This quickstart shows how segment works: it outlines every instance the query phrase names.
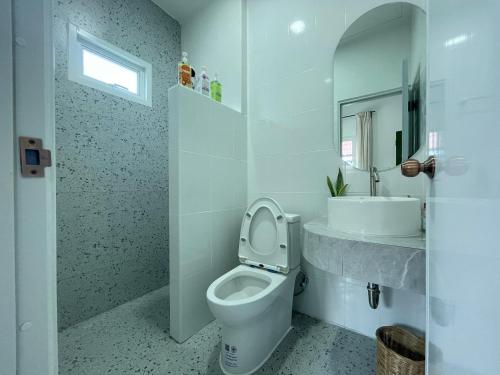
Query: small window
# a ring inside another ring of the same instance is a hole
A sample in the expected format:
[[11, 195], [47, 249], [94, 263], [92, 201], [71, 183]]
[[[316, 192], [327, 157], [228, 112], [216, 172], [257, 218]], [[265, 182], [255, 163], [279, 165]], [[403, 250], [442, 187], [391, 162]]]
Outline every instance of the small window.
[[151, 106], [151, 77], [152, 68], [150, 64], [106, 42], [95, 37], [71, 24], [69, 24], [69, 31], [68, 78], [75, 82], [146, 105]]

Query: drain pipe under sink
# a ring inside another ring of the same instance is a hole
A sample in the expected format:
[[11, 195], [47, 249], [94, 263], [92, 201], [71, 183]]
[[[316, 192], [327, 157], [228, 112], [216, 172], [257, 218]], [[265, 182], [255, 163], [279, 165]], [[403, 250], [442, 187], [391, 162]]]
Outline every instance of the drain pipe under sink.
[[379, 302], [380, 291], [379, 286], [378, 284], [372, 283], [369, 282], [367, 286], [368, 294], [368, 300], [369, 304], [372, 309], [377, 309]]

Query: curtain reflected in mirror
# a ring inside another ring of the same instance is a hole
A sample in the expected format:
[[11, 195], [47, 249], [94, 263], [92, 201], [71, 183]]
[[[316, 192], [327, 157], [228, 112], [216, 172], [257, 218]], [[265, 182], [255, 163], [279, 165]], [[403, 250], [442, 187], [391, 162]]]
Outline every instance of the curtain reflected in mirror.
[[379, 93], [365, 97], [341, 103], [340, 108], [342, 115], [340, 119], [341, 155], [344, 161], [361, 170], [369, 170], [374, 166], [382, 170], [389, 169], [402, 162], [402, 129], [401, 90]]
[[372, 112], [368, 111], [355, 114], [356, 122], [356, 135], [355, 139], [356, 149], [355, 159], [353, 163], [357, 168], [369, 170], [373, 165], [373, 159], [372, 150], [373, 146], [372, 125]]

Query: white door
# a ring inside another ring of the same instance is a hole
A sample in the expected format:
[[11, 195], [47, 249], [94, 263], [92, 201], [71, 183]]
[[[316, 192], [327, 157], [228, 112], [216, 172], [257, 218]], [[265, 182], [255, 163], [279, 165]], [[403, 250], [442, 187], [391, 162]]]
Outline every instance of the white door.
[[13, 0], [14, 14], [13, 25], [15, 43], [14, 48], [14, 94], [15, 132], [13, 142], [14, 149], [15, 205], [16, 296], [17, 332], [17, 375], [55, 375], [57, 371], [56, 283], [55, 220], [55, 167], [47, 168], [44, 178], [21, 177], [16, 137], [23, 136], [42, 138], [45, 148], [54, 151], [55, 147], [52, 28], [52, 0]]
[[427, 322], [428, 374], [447, 375], [500, 374], [500, 112], [500, 0], [429, 0], [429, 98], [428, 119], [429, 153], [438, 156], [437, 173], [430, 186], [427, 217], [428, 239], [428, 312]]
[[0, 7], [0, 62], [0, 191], [0, 333], [0, 375], [16, 374], [16, 317], [15, 294], [15, 241], [14, 218], [14, 117], [13, 82], [12, 25], [11, 0], [0, 0]]

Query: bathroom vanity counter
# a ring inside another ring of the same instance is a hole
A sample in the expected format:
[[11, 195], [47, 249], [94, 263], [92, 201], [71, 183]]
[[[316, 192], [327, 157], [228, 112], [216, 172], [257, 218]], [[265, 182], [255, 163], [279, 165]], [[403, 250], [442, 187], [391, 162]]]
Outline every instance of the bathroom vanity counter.
[[344, 277], [370, 282], [397, 289], [411, 290], [421, 294], [425, 294], [425, 233], [417, 237], [388, 237], [356, 235], [335, 231], [328, 227], [327, 218], [320, 218], [304, 224], [304, 234], [303, 255], [306, 260], [319, 269]]

